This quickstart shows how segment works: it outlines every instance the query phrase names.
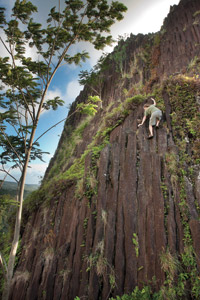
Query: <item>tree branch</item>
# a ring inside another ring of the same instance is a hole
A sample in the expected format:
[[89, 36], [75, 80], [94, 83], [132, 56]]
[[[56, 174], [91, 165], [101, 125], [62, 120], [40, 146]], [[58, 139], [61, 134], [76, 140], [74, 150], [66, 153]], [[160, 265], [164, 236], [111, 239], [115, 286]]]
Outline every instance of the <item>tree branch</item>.
[[[5, 169], [0, 169], [0, 171], [4, 172], [5, 174], [6, 172], [6, 175], [3, 180], [3, 183], [4, 183], [5, 180], [7, 176], [9, 176], [18, 183], [18, 180], [13, 176], [9, 173], [10, 172], [5, 170]], [[3, 184], [2, 184], [0, 186], [1, 188]], [[10, 170], [10, 169], [9, 168], [9, 170]]]
[[[5, 181], [8, 174], [6, 173], [6, 174], [3, 179], [3, 180], [0, 181], [0, 189], [1, 189]], [[5, 170], [2, 164], [3, 170], [2, 171], [5, 172], [4, 170]], [[9, 170], [8, 173], [10, 170], [9, 168]]]
[[79, 109], [75, 110], [70, 116], [68, 116], [55, 124], [48, 129], [44, 132], [41, 134], [43, 135], [41, 135], [36, 139], [34, 143], [35, 143], [43, 136], [48, 132], [59, 124], [66, 120], [67, 119], [68, 119], [74, 114], [77, 112], [78, 112]]
[[[19, 110], [19, 106], [16, 100], [14, 100], [15, 102], [17, 112], [18, 118], [18, 122], [20, 123], [18, 123], [21, 130], [21, 136], [23, 139], [25, 143], [25, 139], [23, 133], [21, 121], [20, 115], [24, 117], [25, 117]], [[16, 132], [18, 136], [19, 136], [19, 135], [16, 129], [15, 130]], [[13, 124], [12, 126], [15, 128], [15, 127]]]
[[[29, 112], [31, 118], [34, 123], [34, 120], [31, 112], [29, 108], [29, 106], [27, 102], [23, 91], [21, 87], [20, 86], [16, 88], [20, 91], [25, 103], [25, 105], [26, 105]], [[10, 43], [10, 50], [9, 52], [11, 56], [13, 64], [13, 67], [16, 68], [15, 60], [14, 55], [13, 53], [14, 49], [12, 51], [11, 45]], [[13, 46], [14, 48], [14, 45]]]
[[23, 167], [23, 164], [19, 155], [14, 148], [10, 142], [7, 135], [5, 133], [1, 127], [0, 130], [6, 139], [9, 145], [13, 151], [16, 155], [19, 160], [19, 161]]
[[0, 39], [6, 49], [10, 55], [12, 55], [5, 43], [1, 37], [0, 38]]

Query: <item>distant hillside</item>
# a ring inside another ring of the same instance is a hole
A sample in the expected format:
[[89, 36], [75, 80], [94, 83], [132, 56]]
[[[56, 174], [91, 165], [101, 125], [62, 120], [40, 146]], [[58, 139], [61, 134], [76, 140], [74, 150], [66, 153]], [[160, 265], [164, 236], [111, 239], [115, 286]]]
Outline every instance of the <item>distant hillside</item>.
[[[5, 181], [1, 189], [0, 190], [0, 195], [3, 195], [8, 194], [12, 196], [15, 196], [17, 191], [17, 183], [13, 182]], [[33, 184], [26, 184], [25, 187], [25, 191], [24, 193], [25, 197], [33, 191], [37, 189], [38, 189], [39, 185]]]

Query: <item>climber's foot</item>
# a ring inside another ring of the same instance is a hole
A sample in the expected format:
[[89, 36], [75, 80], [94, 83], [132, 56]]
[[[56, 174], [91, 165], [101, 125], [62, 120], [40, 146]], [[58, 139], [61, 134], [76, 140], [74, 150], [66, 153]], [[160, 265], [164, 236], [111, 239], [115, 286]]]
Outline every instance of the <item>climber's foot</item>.
[[149, 139], [153, 138], [153, 135], [149, 135], [148, 138]]

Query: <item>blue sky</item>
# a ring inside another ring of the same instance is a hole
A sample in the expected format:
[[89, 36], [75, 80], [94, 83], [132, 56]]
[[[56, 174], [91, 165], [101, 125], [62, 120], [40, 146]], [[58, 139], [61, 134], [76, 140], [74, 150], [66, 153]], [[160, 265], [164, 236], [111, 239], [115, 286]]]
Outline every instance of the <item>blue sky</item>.
[[[36, 138], [51, 126], [67, 116], [69, 104], [73, 102], [78, 95], [83, 87], [78, 84], [78, 75], [80, 70], [91, 69], [96, 63], [99, 58], [103, 53], [94, 49], [92, 45], [82, 43], [77, 47], [81, 50], [86, 49], [90, 54], [90, 59], [80, 67], [73, 66], [64, 66], [59, 69], [50, 86], [48, 94], [49, 98], [52, 96], [59, 96], [65, 101], [65, 105], [56, 111], [48, 111], [42, 114], [39, 124], [39, 130], [37, 131]], [[119, 35], [124, 36], [125, 34], [129, 35], [131, 33], [136, 34], [141, 33], [146, 34], [150, 32], [154, 32], [159, 31], [164, 19], [167, 15], [170, 9], [170, 5], [178, 4], [180, 0], [120, 0], [128, 7], [128, 11], [126, 12], [122, 21], [114, 24], [111, 29], [111, 33], [114, 39], [117, 39]], [[40, 139], [40, 145], [43, 150], [50, 152], [50, 155], [43, 156], [46, 162], [34, 161], [29, 169], [26, 183], [38, 183], [40, 179], [44, 174], [45, 170], [48, 165], [50, 159], [53, 155], [56, 149], [63, 127], [64, 123], [62, 123], [50, 131], [50, 132]], [[58, 0], [33, 0], [32, 2], [39, 8], [38, 13], [35, 17], [37, 22], [41, 22], [48, 11], [48, 7], [50, 8], [58, 4]], [[0, 0], [0, 5], [6, 7], [8, 12], [9, 12], [13, 5], [14, 0]], [[110, 53], [115, 45], [114, 43], [112, 47], [106, 47], [103, 52]], [[28, 55], [33, 57], [36, 55], [32, 50], [28, 50]], [[0, 47], [0, 52], [2, 57], [5, 54], [1, 44]], [[14, 176], [18, 176], [18, 172], [16, 169], [13, 174]], [[2, 179], [4, 175], [0, 172], [0, 179]], [[72, 50], [76, 51], [77, 48]], [[11, 180], [8, 177], [7, 180]]]

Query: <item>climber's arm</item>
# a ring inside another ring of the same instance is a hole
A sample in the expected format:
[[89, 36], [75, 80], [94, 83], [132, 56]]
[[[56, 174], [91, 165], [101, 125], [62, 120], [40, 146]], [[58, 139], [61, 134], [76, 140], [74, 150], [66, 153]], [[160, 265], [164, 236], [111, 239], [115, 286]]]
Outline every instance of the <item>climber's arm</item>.
[[154, 98], [151, 98], [153, 102], [154, 105], [156, 105], [156, 102]]
[[144, 124], [144, 123], [146, 119], [146, 115], [144, 115], [144, 116], [141, 123], [137, 125], [139, 126], [138, 127]]

